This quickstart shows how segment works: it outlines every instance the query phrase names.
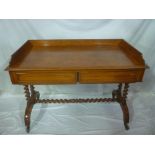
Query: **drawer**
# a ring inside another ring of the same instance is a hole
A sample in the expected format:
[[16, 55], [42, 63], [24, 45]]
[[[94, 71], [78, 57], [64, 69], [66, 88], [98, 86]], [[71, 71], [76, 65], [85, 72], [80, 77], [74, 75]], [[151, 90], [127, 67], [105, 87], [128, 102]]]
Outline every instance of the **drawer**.
[[143, 73], [142, 71], [128, 70], [127, 71], [123, 70], [115, 71], [117, 70], [113, 71], [115, 70], [111, 71], [107, 71], [106, 70], [102, 71], [84, 71], [80, 72], [79, 77], [79, 82], [82, 83], [111, 83], [128, 82], [134, 82], [141, 81], [142, 79]]
[[77, 81], [77, 74], [76, 72], [64, 71], [33, 71], [26, 71], [24, 72], [10, 72], [12, 83], [17, 84], [69, 84], [76, 83]]

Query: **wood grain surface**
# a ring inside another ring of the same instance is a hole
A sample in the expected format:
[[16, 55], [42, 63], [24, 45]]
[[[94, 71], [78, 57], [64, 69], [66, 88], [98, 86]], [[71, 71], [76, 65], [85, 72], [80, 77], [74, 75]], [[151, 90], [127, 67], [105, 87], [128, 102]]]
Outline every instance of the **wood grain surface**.
[[135, 82], [142, 81], [143, 76], [146, 66], [141, 53], [125, 41], [121, 39], [90, 39], [80, 40], [75, 39], [71, 40], [30, 40], [25, 43], [18, 51], [13, 54], [8, 68], [11, 77], [12, 83], [17, 84], [43, 84], [74, 83], [78, 82], [83, 83], [107, 83], [130, 82]]

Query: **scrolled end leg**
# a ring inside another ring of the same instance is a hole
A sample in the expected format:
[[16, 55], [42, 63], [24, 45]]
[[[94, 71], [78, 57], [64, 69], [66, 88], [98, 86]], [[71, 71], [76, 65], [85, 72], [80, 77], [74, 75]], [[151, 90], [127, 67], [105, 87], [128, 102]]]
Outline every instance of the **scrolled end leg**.
[[129, 128], [129, 124], [128, 126], [129, 120], [129, 112], [128, 107], [126, 102], [128, 91], [129, 86], [128, 83], [125, 83], [125, 85], [122, 93], [122, 84], [119, 84], [118, 89], [114, 92], [113, 90], [113, 94], [115, 101], [117, 101], [120, 105], [123, 113], [123, 117], [124, 125], [125, 129], [128, 130]]
[[125, 129], [128, 130], [129, 128], [129, 124], [128, 126], [129, 120], [129, 112], [128, 107], [126, 101], [128, 93], [129, 84], [125, 83], [124, 89], [123, 92], [123, 96], [121, 98], [121, 102], [120, 102], [123, 113], [124, 123]]
[[25, 95], [27, 102], [27, 104], [25, 112], [25, 117], [24, 117], [26, 129], [27, 133], [29, 133], [30, 129], [30, 119], [33, 106], [36, 102], [36, 101], [39, 97], [39, 92], [37, 93], [35, 92], [34, 87], [33, 85], [27, 86], [29, 85], [25, 85], [24, 89], [25, 91]]
[[25, 120], [26, 132], [29, 133], [30, 129], [30, 115], [29, 117], [26, 113], [25, 115]]
[[25, 120], [26, 131], [29, 133], [30, 129], [30, 122], [31, 112], [33, 107], [33, 103], [31, 103], [27, 104], [27, 108], [26, 106], [24, 121]]

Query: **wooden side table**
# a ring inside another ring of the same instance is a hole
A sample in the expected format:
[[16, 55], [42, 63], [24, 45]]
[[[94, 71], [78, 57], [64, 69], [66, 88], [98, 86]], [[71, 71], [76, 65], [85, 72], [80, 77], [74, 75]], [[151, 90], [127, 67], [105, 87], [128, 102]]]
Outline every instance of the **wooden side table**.
[[[85, 40], [77, 39], [71, 40], [29, 40], [19, 49], [12, 55], [10, 63], [7, 69], [9, 72], [11, 80], [13, 84], [24, 85], [25, 94], [27, 102], [27, 105], [25, 113], [25, 124], [28, 133], [30, 129], [30, 117], [32, 109], [34, 104], [39, 103], [68, 103], [99, 102], [118, 102], [122, 109], [125, 129], [129, 129], [128, 122], [129, 124], [129, 114], [127, 105], [126, 101], [129, 87], [129, 83], [141, 82], [143, 78], [144, 72], [147, 66], [146, 66], [141, 53], [125, 41], [121, 39], [83, 39]], [[112, 98], [92, 98], [84, 99], [80, 98], [76, 99], [40, 99], [39, 92], [35, 90], [34, 85], [66, 84], [76, 84], [77, 82], [81, 84], [97, 84], [114, 83], [118, 83], [118, 88], [112, 91]]]

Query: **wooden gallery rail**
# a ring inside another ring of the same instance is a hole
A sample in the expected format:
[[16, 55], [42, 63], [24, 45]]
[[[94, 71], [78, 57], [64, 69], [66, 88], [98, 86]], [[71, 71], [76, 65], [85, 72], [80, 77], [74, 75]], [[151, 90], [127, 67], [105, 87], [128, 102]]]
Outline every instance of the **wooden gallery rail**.
[[[24, 85], [25, 94], [27, 102], [27, 105], [25, 113], [25, 124], [28, 133], [30, 130], [30, 118], [32, 109], [34, 104], [39, 103], [92, 103], [107, 102], [105, 103], [118, 102], [120, 105], [122, 110], [125, 129], [129, 129], [128, 122], [129, 124], [129, 113], [126, 101], [129, 87], [129, 83], [141, 82], [143, 78], [144, 72], [147, 67], [140, 52], [125, 41], [121, 39], [91, 39], [79, 40], [74, 39], [72, 40], [29, 40], [19, 49], [12, 55], [10, 63], [7, 69], [9, 72], [11, 80], [13, 84]], [[38, 91], [36, 91], [34, 85], [68, 84], [76, 84], [77, 82], [81, 84], [96, 84], [115, 83], [119, 84], [117, 89], [112, 91], [112, 98], [92, 98], [84, 99], [80, 98], [76, 99], [40, 99], [40, 95]]]

